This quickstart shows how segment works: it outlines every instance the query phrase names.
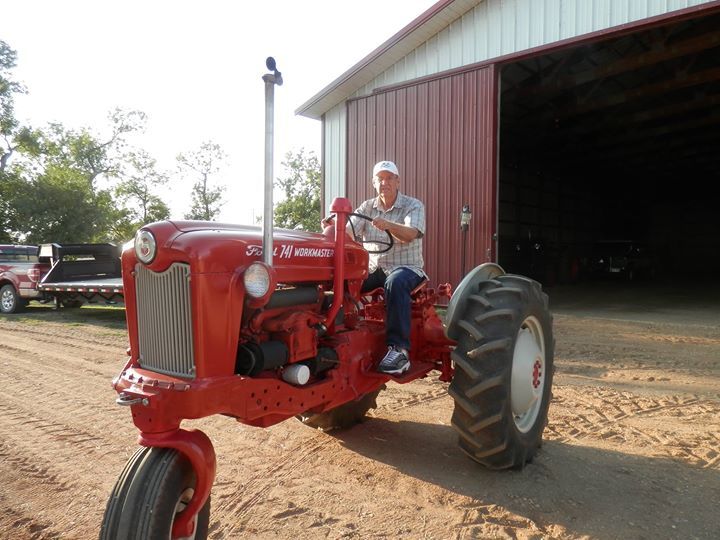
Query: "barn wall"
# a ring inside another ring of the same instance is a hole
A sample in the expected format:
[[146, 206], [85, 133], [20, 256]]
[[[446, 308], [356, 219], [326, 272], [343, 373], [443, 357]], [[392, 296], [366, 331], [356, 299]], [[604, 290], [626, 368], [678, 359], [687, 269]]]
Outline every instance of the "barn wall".
[[466, 241], [466, 270], [494, 258], [494, 242], [492, 237], [496, 230], [496, 184], [497, 78], [494, 65], [478, 70], [446, 77], [350, 101], [348, 105], [348, 145], [347, 194], [355, 206], [374, 195], [371, 183], [371, 170], [375, 162], [384, 159], [394, 160], [400, 169], [401, 191], [425, 202], [427, 217], [427, 228], [424, 244], [426, 267], [433, 283], [446, 282], [457, 283], [464, 273], [461, 268], [461, 248], [463, 240], [459, 225], [460, 212], [464, 204], [470, 204], [473, 216]]
[[[430, 75], [504, 55], [520, 52], [532, 48], [691, 7], [709, 3], [714, 0], [485, 0], [382, 73], [370, 83], [354, 93], [353, 98], [371, 94], [375, 89]], [[326, 162], [325, 191], [325, 208], [335, 195], [344, 195], [346, 182], [345, 169], [347, 147], [345, 137], [345, 105], [340, 104], [327, 113], [324, 118], [325, 140], [324, 154]]]

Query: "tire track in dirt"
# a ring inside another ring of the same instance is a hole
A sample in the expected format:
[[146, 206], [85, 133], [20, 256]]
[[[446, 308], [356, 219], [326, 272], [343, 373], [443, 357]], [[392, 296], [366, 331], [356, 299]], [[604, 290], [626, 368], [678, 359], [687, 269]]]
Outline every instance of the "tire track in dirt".
[[[276, 516], [248, 515], [254, 508], [256, 504], [263, 501], [269, 491], [284, 480], [303, 468], [310, 459], [320, 459], [320, 453], [331, 445], [335, 444], [335, 439], [318, 431], [317, 436], [322, 438], [312, 440], [310, 444], [306, 441], [284, 451], [284, 455], [270, 466], [258, 471], [249, 478], [240, 490], [218, 494], [213, 502], [212, 512], [230, 519], [221, 522], [217, 521], [210, 526], [209, 537], [214, 539], [233, 538], [241, 534], [251, 519], [259, 520], [254, 526], [269, 524], [274, 520]], [[219, 499], [219, 505], [214, 501]]]
[[717, 418], [720, 414], [720, 405], [710, 401], [703, 401], [696, 395], [649, 397], [603, 388], [584, 388], [579, 390], [575, 387], [555, 387], [555, 408], [577, 411], [572, 416], [554, 415], [552, 405], [549, 418], [548, 438], [562, 442], [589, 440], [602, 440], [624, 445], [629, 444], [635, 447], [649, 449], [652, 454], [681, 460], [701, 468], [718, 468], [718, 439], [714, 434], [697, 431], [687, 433], [679, 444], [677, 434], [669, 433], [658, 427], [632, 424], [633, 419], [650, 418], [663, 414], [681, 416], [688, 425], [699, 423], [702, 418]]
[[382, 411], [395, 412], [420, 405], [440, 399], [447, 398], [449, 395], [446, 387], [442, 388], [436, 389], [431, 389], [422, 393], [412, 394], [408, 397], [397, 397], [392, 401], [378, 406], [376, 411]]
[[489, 504], [474, 500], [470, 503], [458, 505], [464, 510], [461, 522], [453, 526], [455, 540], [468, 540], [480, 538], [519, 538], [548, 537], [548, 532], [531, 519], [514, 514], [503, 507], [495, 504]]
[[72, 346], [82, 343], [95, 350], [102, 346], [113, 349], [120, 344], [127, 343], [127, 337], [125, 333], [118, 331], [117, 337], [107, 331], [99, 331], [94, 327], [85, 326], [81, 330], [77, 327], [68, 328], [68, 325], [56, 325], [49, 323], [42, 326], [34, 326], [9, 324], [0, 322], [0, 331], [14, 334], [22, 337], [24, 341], [30, 341], [26, 336], [32, 336], [35, 338], [45, 337], [60, 341]]
[[[29, 501], [16, 507], [13, 533], [3, 538], [66, 538], [68, 528], [73, 531], [68, 538], [88, 538], [96, 536], [102, 514], [103, 502], [125, 457], [127, 443], [133, 440], [134, 429], [131, 423], [119, 421], [120, 410], [114, 404], [110, 381], [122, 366], [107, 359], [122, 352], [118, 338], [77, 337], [75, 330], [61, 332], [52, 328], [48, 331], [19, 331], [4, 324], [0, 326], [0, 382], [4, 395], [0, 407], [0, 439], [2, 446], [0, 464], [3, 485], [18, 501]], [[68, 501], [64, 504], [47, 506], [38, 503], [51, 500]], [[79, 526], [75, 521], [80, 514], [86, 516]], [[3, 527], [9, 522], [2, 519]]]
[[106, 348], [107, 352], [96, 347], [91, 343], [76, 343], [71, 340], [57, 340], [55, 336], [40, 334], [32, 340], [25, 339], [20, 335], [15, 335], [0, 331], [0, 341], [2, 345], [0, 352], [6, 361], [10, 362], [26, 360], [32, 360], [32, 364], [41, 365], [48, 369], [61, 369], [67, 373], [71, 372], [69, 368], [75, 367], [82, 369], [83, 375], [87, 371], [93, 374], [108, 377], [113, 370], [119, 371], [123, 366], [122, 362], [126, 355], [121, 347]]

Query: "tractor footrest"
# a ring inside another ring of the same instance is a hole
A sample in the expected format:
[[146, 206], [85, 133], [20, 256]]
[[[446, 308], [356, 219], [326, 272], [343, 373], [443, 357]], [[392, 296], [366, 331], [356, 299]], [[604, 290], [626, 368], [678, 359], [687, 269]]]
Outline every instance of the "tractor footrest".
[[398, 375], [389, 375], [375, 371], [374, 369], [365, 373], [365, 376], [373, 378], [381, 378], [387, 380], [391, 380], [399, 384], [405, 384], [426, 376], [428, 373], [437, 367], [435, 363], [431, 362], [413, 361], [408, 372]]

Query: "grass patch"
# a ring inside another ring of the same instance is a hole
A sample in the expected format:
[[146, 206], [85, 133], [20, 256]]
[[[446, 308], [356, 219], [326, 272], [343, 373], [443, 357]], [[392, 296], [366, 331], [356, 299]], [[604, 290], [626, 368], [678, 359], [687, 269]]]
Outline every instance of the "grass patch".
[[113, 331], [112, 334], [124, 333], [126, 329], [125, 311], [123, 307], [99, 305], [88, 305], [78, 308], [67, 308], [55, 309], [54, 306], [32, 303], [14, 320], [30, 325], [40, 325], [50, 322], [75, 327], [89, 326], [106, 328]]

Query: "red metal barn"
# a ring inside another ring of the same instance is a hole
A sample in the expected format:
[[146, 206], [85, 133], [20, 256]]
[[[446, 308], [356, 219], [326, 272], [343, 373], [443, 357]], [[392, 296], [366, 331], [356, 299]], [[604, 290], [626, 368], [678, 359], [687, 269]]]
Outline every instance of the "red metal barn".
[[[299, 114], [323, 121], [323, 185], [325, 209], [336, 195], [346, 195], [356, 204], [371, 196], [370, 170], [379, 159], [392, 159], [400, 166], [401, 190], [425, 202], [428, 220], [424, 242], [426, 266], [433, 282], [459, 282], [461, 246], [466, 242], [467, 269], [486, 261], [497, 261], [509, 271], [531, 275], [549, 285], [576, 280], [591, 273], [599, 245], [631, 250], [613, 257], [626, 263], [622, 271], [632, 278], [633, 271], [670, 276], [683, 269], [689, 260], [702, 261], [698, 273], [716, 274], [720, 267], [720, 225], [705, 194], [720, 174], [720, 112], [720, 2], [687, 0], [634, 2], [590, 0], [444, 0], [437, 3], [297, 109]], [[468, 203], [473, 216], [466, 239], [459, 228], [460, 211]]]

